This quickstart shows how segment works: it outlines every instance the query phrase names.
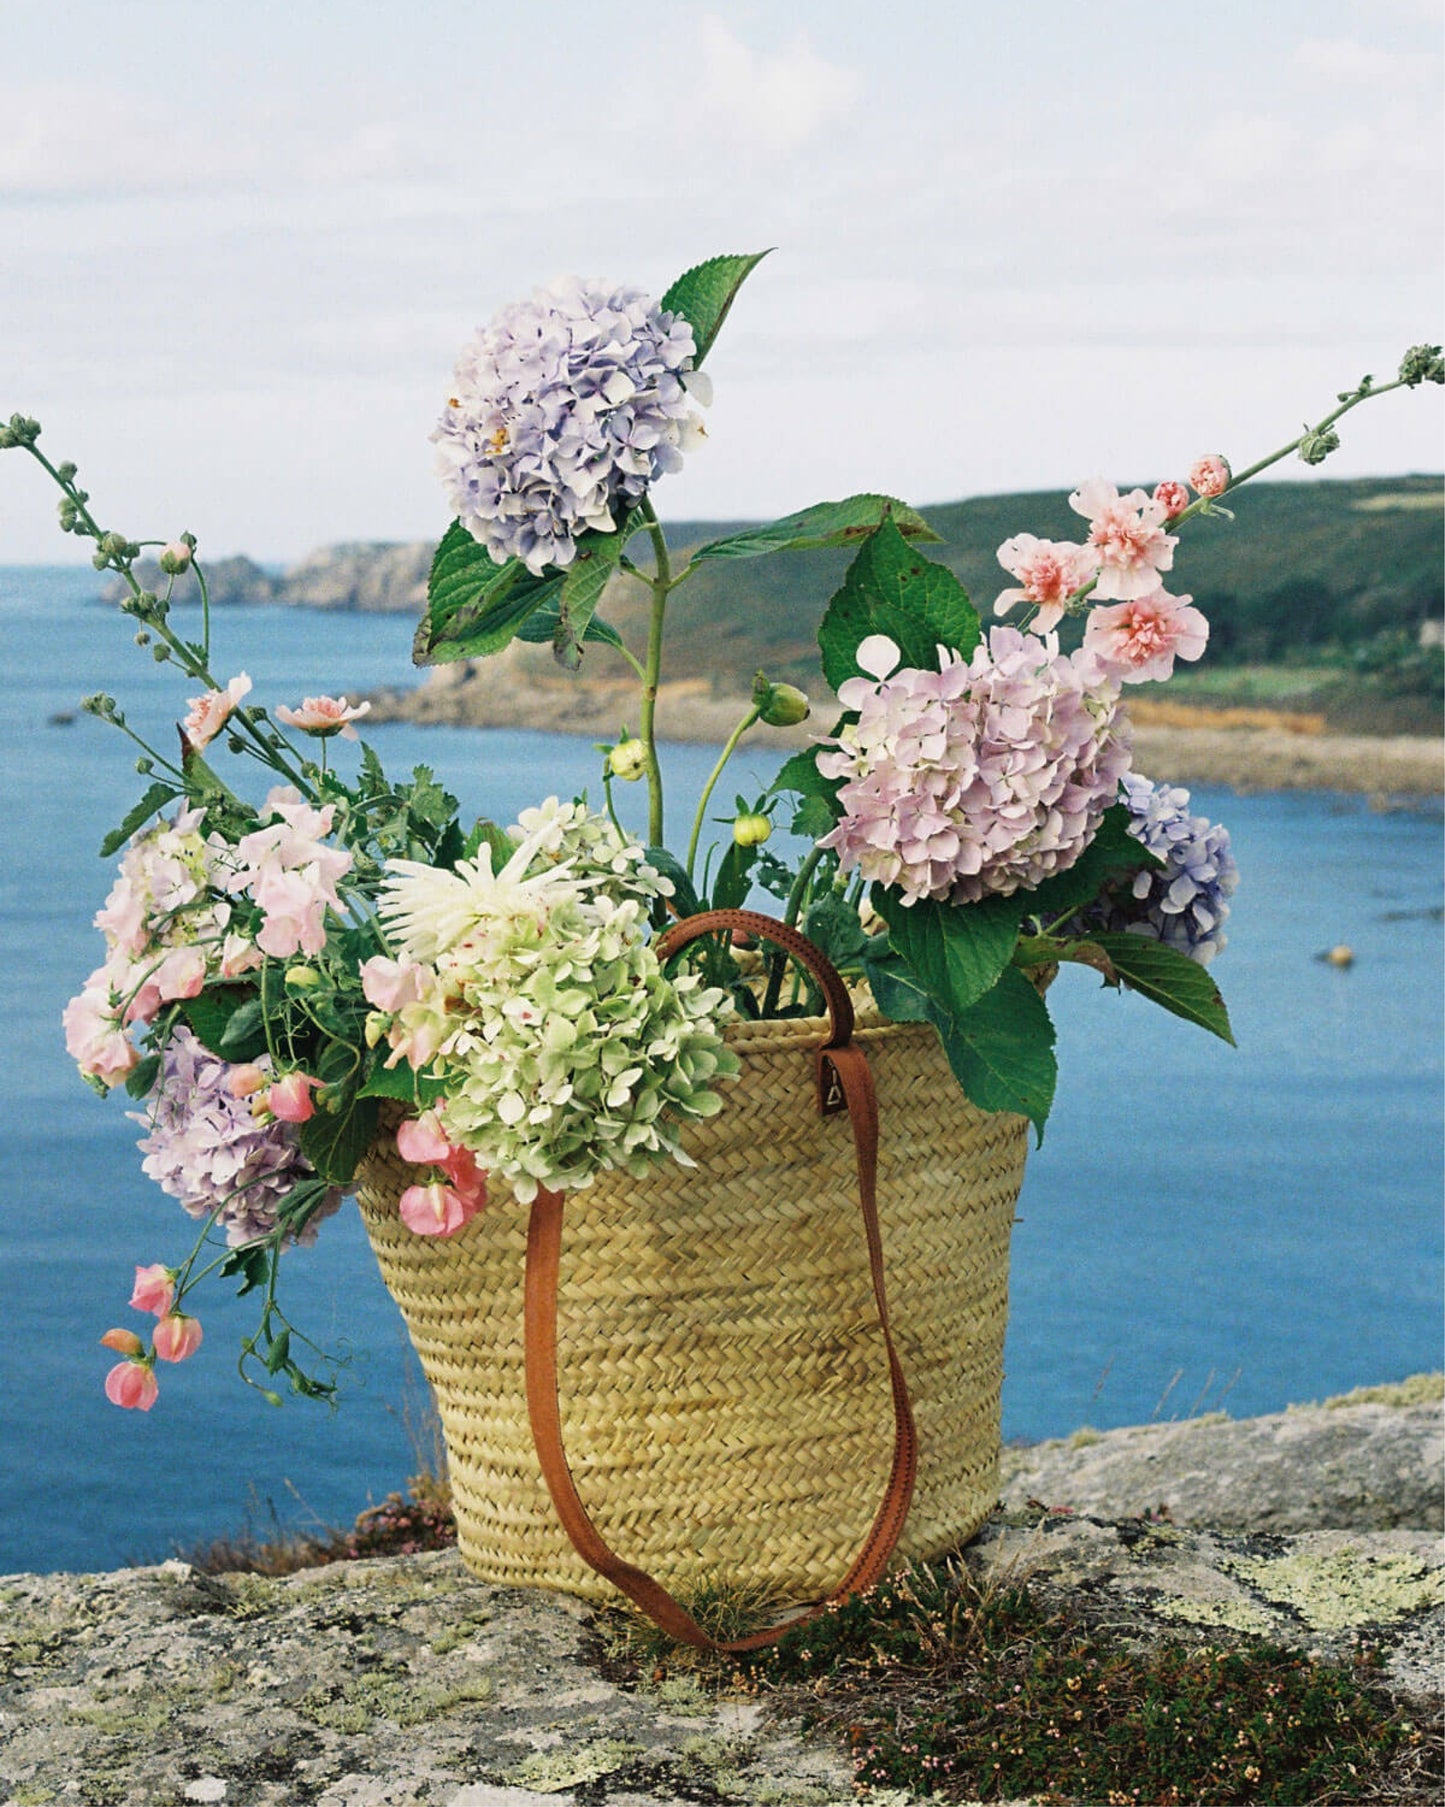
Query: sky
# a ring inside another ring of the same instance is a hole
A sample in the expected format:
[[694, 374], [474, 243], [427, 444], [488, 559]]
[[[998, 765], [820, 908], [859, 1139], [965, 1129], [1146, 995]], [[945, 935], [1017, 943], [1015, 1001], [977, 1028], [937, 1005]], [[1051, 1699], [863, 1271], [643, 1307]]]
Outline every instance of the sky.
[[[211, 0], [0, 0], [0, 411], [36, 414], [52, 457], [76, 459], [103, 523], [139, 538], [195, 531], [205, 553], [289, 561], [326, 542], [434, 538], [448, 520], [428, 441], [460, 345], [498, 306], [567, 271], [636, 283], [659, 295], [681, 270], [711, 254], [777, 247], [746, 287], [708, 364], [716, 387], [707, 443], [656, 494], [664, 519], [765, 517], [859, 490], [885, 490], [920, 505], [973, 494], [1180, 475], [1206, 449], [1247, 464], [1292, 437], [1365, 372], [1391, 376], [1406, 346], [1442, 335], [1442, 0], [1216, 0], [1211, 4], [837, 0], [701, 5], [682, 0], [571, 3]], [[1390, 396], [1350, 417], [1331, 476], [1442, 469], [1441, 392]], [[0, 459], [0, 563], [72, 561], [40, 474], [16, 453]]]

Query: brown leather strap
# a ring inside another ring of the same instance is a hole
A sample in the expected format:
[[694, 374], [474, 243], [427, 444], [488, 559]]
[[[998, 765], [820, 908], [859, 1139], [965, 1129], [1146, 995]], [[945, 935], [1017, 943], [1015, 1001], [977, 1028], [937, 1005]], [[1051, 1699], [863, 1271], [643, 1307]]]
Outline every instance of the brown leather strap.
[[566, 1458], [559, 1406], [556, 1333], [563, 1195], [543, 1189], [538, 1193], [530, 1218], [525, 1277], [525, 1356], [528, 1409], [539, 1463], [560, 1521], [577, 1552], [676, 1640], [713, 1651], [743, 1652], [763, 1647], [817, 1616], [834, 1602], [872, 1586], [884, 1572], [910, 1509], [917, 1462], [917, 1439], [906, 1382], [891, 1334], [876, 1197], [878, 1114], [872, 1075], [864, 1052], [852, 1040], [853, 1011], [846, 987], [825, 957], [797, 931], [756, 912], [731, 910], [705, 912], [674, 925], [655, 945], [664, 960], [697, 937], [714, 931], [739, 929], [776, 943], [803, 963], [816, 978], [828, 1002], [831, 1034], [816, 1053], [820, 1109], [848, 1109], [854, 1138], [859, 1192], [874, 1294], [889, 1364], [895, 1420], [895, 1444], [887, 1490], [857, 1559], [829, 1598], [777, 1625], [740, 1639], [714, 1641], [658, 1581], [616, 1555], [597, 1531], [580, 1498]]

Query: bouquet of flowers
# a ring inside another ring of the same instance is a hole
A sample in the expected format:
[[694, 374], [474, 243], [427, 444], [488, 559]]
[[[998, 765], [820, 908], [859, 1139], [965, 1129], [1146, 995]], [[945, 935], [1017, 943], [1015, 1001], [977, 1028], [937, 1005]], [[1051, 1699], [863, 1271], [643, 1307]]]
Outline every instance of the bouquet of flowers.
[[[96, 919], [107, 953], [64, 1013], [67, 1047], [96, 1091], [122, 1086], [137, 1102], [145, 1169], [200, 1226], [182, 1260], [138, 1266], [130, 1304], [155, 1322], [101, 1338], [121, 1358], [104, 1383], [115, 1404], [148, 1410], [157, 1397], [156, 1362], [186, 1359], [202, 1342], [191, 1293], [214, 1273], [261, 1300], [240, 1370], [269, 1399], [334, 1396], [325, 1358], [291, 1325], [277, 1297], [282, 1255], [336, 1210], [386, 1111], [413, 1177], [399, 1211], [415, 1236], [450, 1237], [486, 1206], [490, 1178], [521, 1200], [688, 1158], [688, 1124], [725, 1107], [729, 1018], [818, 1014], [814, 982], [773, 953], [706, 936], [664, 965], [654, 943], [669, 917], [742, 906], [756, 887], [891, 1019], [932, 1023], [963, 1092], [983, 1111], [1019, 1113], [1043, 1131], [1056, 1079], [1045, 979], [1071, 961], [1228, 1041], [1230, 1021], [1210, 973], [1238, 876], [1226, 832], [1132, 768], [1124, 686], [1162, 681], [1205, 650], [1209, 623], [1170, 583], [1183, 530], [1227, 514], [1221, 499], [1292, 451], [1316, 465], [1338, 444], [1335, 421], [1372, 396], [1445, 378], [1439, 347], [1412, 348], [1392, 383], [1361, 382], [1313, 429], [1238, 474], [1216, 453], [1148, 492], [1091, 478], [1072, 495], [1080, 539], [1053, 543], [1021, 530], [997, 552], [1007, 577], [987, 628], [952, 572], [919, 550], [935, 537], [920, 514], [891, 496], [853, 495], [703, 544], [679, 570], [653, 507], [653, 485], [700, 445], [712, 383], [703, 366], [756, 255], [699, 264], [656, 300], [635, 288], [571, 279], [504, 309], [463, 349], [433, 440], [454, 519], [435, 554], [418, 662], [487, 658], [517, 639], [551, 643], [561, 665], [620, 658], [639, 681], [638, 730], [601, 749], [600, 810], [584, 798], [540, 800], [512, 825], [464, 821], [429, 769], [389, 778], [370, 746], [349, 778], [327, 762], [331, 737], [353, 737], [369, 705], [326, 696], [262, 705], [245, 674], [217, 676], [204, 568], [189, 533], [162, 544], [100, 527], [73, 463], [51, 463], [34, 419], [13, 415], [0, 440], [38, 460], [59, 486], [61, 528], [94, 542], [93, 564], [120, 574], [137, 643], [195, 687], [173, 751], [145, 744], [107, 694], [84, 707], [139, 742], [144, 794], [101, 848], [121, 868]], [[668, 844], [656, 718], [669, 596], [702, 564], [844, 545], [857, 551], [819, 629], [822, 672], [838, 707], [754, 803], [741, 799], [725, 851], [698, 858], [711, 793], [744, 735], [808, 718], [808, 698], [762, 674], [706, 785], [685, 841]], [[639, 583], [651, 598], [646, 646], [628, 645], [602, 612], [612, 583]], [[646, 782], [649, 824], [645, 843], [620, 827], [613, 785]], [[200, 588], [199, 630], [175, 620], [175, 583], [189, 570]], [[265, 768], [261, 800], [215, 759], [222, 750]], [[1082, 644], [1063, 652], [1057, 629], [1082, 615]], [[776, 824], [795, 837], [792, 859], [767, 845]], [[159, 581], [137, 562], [156, 547]]]

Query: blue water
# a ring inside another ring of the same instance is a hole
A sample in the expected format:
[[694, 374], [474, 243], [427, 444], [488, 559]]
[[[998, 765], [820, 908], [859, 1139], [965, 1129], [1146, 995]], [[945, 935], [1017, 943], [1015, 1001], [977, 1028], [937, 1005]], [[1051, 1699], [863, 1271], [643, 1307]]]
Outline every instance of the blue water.
[[[1349, 798], [1300, 794], [1245, 797], [1199, 789], [1195, 804], [1231, 825], [1244, 877], [1218, 975], [1234, 1012], [1238, 1051], [1071, 970], [1050, 994], [1060, 1026], [1061, 1095], [1043, 1148], [1031, 1158], [1015, 1243], [1004, 1435], [1031, 1438], [1224, 1406], [1241, 1415], [1440, 1365], [1441, 828], [1437, 815], [1373, 813]], [[59, 1010], [100, 957], [90, 919], [110, 880], [94, 849], [138, 792], [126, 742], [88, 717], [52, 726], [87, 690], [112, 690], [138, 728], [168, 745], [185, 686], [129, 645], [130, 624], [96, 605], [89, 571], [0, 571], [5, 657], [0, 683], [0, 911], [6, 978], [0, 989], [0, 1313], [0, 1570], [94, 1568], [153, 1558], [239, 1527], [343, 1523], [418, 1466], [407, 1425], [422, 1397], [403, 1331], [351, 1210], [325, 1224], [317, 1248], [288, 1256], [287, 1302], [318, 1341], [350, 1349], [342, 1408], [268, 1407], [234, 1378], [231, 1351], [251, 1322], [250, 1303], [211, 1293], [202, 1355], [163, 1374], [163, 1400], [149, 1416], [114, 1411], [99, 1392], [108, 1357], [94, 1339], [126, 1312], [132, 1264], [178, 1258], [191, 1224], [141, 1173], [123, 1099], [96, 1100], [78, 1080], [59, 1035]], [[217, 614], [218, 672], [248, 671], [266, 703], [395, 682], [409, 668], [409, 619], [255, 610]], [[395, 727], [371, 733], [389, 771], [429, 762], [469, 808], [509, 822], [527, 802], [596, 785], [596, 756], [586, 741], [537, 733]], [[673, 798], [690, 802], [715, 756], [710, 748], [669, 749]], [[769, 757], [747, 753], [727, 794], [770, 777]], [[1358, 954], [1351, 971], [1323, 966], [1313, 955], [1343, 940]]]

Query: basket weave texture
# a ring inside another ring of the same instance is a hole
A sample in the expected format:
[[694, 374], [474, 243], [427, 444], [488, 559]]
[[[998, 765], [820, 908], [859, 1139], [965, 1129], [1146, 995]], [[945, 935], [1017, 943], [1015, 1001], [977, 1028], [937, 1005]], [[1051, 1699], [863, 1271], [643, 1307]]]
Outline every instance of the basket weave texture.
[[[815, 1598], [834, 1586], [854, 1559], [886, 1484], [894, 1434], [890, 1390], [859, 1212], [850, 1121], [818, 1113], [812, 1054], [828, 1034], [824, 1018], [733, 1023], [727, 1034], [743, 1065], [718, 1115], [689, 1129], [684, 1143], [697, 1169], [668, 1163], [640, 1181], [612, 1173], [568, 1198], [560, 1284], [558, 1353], [565, 1441], [578, 1488], [600, 1532], [619, 1554], [683, 1593], [709, 1583], [763, 1587], [785, 1599]], [[980, 1112], [964, 1099], [929, 1025], [889, 1023], [860, 1005], [856, 1036], [873, 1065], [881, 1124], [878, 1189], [891, 1311], [920, 1435], [919, 1477], [900, 1555], [933, 1557], [972, 1534], [995, 1504], [1010, 1232], [1025, 1160], [1025, 1120]], [[525, 1401], [522, 1328], [527, 1209], [494, 1183], [488, 1209], [447, 1240], [416, 1236], [399, 1221], [397, 1199], [417, 1175], [383, 1133], [360, 1169], [357, 1199], [385, 1281], [398, 1302], [441, 1411], [462, 1555], [471, 1571], [494, 1583], [551, 1587], [601, 1601], [615, 1594], [575, 1553], [556, 1519], [534, 1454]]]

